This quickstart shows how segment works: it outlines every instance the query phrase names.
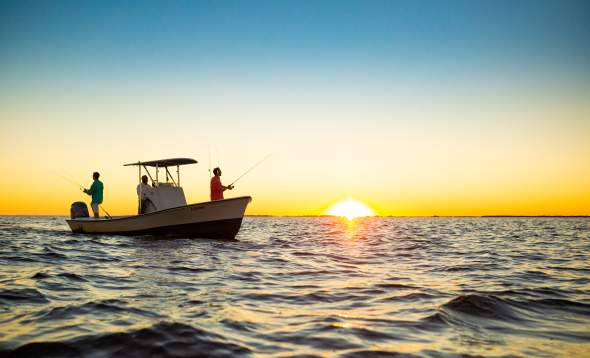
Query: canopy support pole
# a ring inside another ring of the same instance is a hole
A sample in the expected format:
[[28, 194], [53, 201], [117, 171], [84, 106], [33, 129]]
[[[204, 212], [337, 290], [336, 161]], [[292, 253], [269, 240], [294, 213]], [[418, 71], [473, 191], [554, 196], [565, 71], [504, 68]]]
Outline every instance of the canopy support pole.
[[138, 205], [138, 214], [141, 214], [142, 210], [141, 204], [142, 191], [142, 187], [141, 182], [142, 184], [141, 177], [141, 165], [138, 165], [139, 186]]
[[149, 177], [152, 182], [153, 184], [154, 182], [154, 181], [149, 171], [145, 166], [144, 164], [143, 166], [144, 168]]
[[168, 167], [165, 167], [166, 173], [166, 179], [168, 183], [168, 178], [170, 178], [175, 186], [177, 186], [177, 183], [175, 182], [173, 177], [171, 173], [169, 172]]

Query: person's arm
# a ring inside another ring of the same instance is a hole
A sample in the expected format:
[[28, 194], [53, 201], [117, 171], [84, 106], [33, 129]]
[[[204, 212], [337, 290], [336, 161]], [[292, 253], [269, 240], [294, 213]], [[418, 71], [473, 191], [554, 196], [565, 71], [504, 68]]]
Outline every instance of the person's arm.
[[227, 186], [221, 185], [222, 189], [222, 191], [229, 190], [231, 190], [235, 187], [232, 185]]
[[93, 182], [93, 183], [90, 188], [91, 189], [84, 189], [84, 193], [89, 194], [87, 195], [92, 195], [94, 192], [96, 188], [95, 182]]
[[141, 188], [143, 188], [142, 195], [142, 199], [146, 199], [153, 194], [153, 189], [148, 185], [146, 185]]

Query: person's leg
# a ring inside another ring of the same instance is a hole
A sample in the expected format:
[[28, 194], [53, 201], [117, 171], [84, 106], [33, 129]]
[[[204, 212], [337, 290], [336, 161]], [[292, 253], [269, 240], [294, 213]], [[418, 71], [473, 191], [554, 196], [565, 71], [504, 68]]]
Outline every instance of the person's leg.
[[94, 215], [95, 218], [99, 218], [99, 209], [98, 204], [94, 203], [93, 204], [92, 202], [91, 207], [93, 211]]
[[[148, 213], [147, 212], [149, 209], [151, 213], [153, 210], [154, 212], [153, 204], [150, 199], [144, 199], [144, 200], [142, 203], [142, 214]], [[153, 207], [148, 207], [151, 206]]]

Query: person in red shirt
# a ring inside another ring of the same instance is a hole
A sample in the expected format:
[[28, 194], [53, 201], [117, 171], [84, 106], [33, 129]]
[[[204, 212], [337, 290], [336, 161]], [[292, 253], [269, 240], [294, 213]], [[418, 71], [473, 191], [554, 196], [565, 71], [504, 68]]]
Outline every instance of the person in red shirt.
[[219, 167], [216, 167], [213, 171], [214, 175], [211, 179], [210, 186], [211, 197], [211, 201], [218, 200], [224, 200], [223, 191], [227, 190], [231, 190], [234, 188], [233, 185], [226, 186], [222, 185], [220, 177], [222, 173]]

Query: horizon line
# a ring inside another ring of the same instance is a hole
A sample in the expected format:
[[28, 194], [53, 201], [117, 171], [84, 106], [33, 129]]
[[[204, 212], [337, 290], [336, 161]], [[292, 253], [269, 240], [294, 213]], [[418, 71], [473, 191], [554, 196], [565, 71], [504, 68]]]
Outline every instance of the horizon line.
[[[373, 217], [380, 218], [454, 218], [525, 218], [529, 217], [533, 218], [537, 217], [542, 218], [590, 218], [590, 214], [578, 215], [556, 214], [524, 215], [519, 214], [507, 215], [485, 214], [487, 215], [383, 215], [359, 216], [354, 218], [369, 218]], [[321, 214], [317, 215], [306, 214], [300, 215], [285, 215], [263, 214], [247, 214], [243, 217], [322, 217], [332, 217], [337, 218], [342, 216]], [[15, 217], [24, 217], [28, 216], [35, 217], [69, 217], [69, 215], [63, 214], [6, 214], [2, 213], [0, 216]], [[133, 215], [115, 215], [118, 216], [135, 216]]]

